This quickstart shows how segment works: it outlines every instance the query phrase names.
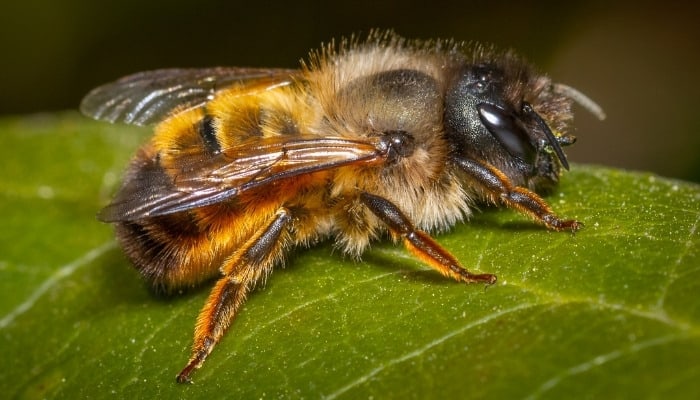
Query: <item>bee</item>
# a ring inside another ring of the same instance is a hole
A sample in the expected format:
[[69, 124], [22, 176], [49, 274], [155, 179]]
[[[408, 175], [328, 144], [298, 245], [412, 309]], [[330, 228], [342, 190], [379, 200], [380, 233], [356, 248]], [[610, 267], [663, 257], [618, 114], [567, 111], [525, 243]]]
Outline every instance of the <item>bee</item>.
[[317, 49], [298, 69], [224, 68], [194, 69], [167, 69], [138, 73], [94, 89], [82, 100], [81, 112], [95, 119], [141, 125], [155, 124], [153, 137], [137, 152], [114, 199], [97, 215], [100, 220], [114, 224], [117, 238], [128, 258], [156, 291], [173, 292], [215, 279], [214, 287], [198, 317], [190, 359], [177, 377], [177, 382], [187, 382], [219, 342], [252, 289], [282, 263], [291, 248], [309, 246], [329, 237], [346, 254], [358, 258], [371, 242], [386, 233], [439, 273], [460, 282], [494, 284], [496, 275], [470, 272], [426, 232], [444, 231], [470, 216], [475, 203], [486, 202], [515, 209], [554, 231], [575, 231], [583, 226], [579, 221], [560, 218], [536, 192], [550, 190], [558, 181], [561, 168], [570, 168], [562, 148], [576, 141], [570, 133], [573, 102], [578, 102], [602, 118], [601, 108], [573, 88], [553, 82], [511, 51], [500, 52], [490, 47], [446, 41], [410, 41], [391, 33], [373, 33], [363, 40], [351, 39]]

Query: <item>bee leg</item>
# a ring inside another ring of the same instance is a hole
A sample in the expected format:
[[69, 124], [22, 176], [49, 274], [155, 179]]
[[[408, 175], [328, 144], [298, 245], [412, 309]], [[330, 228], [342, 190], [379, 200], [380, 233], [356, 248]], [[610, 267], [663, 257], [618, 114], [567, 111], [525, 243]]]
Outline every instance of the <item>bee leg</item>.
[[429, 265], [444, 275], [463, 282], [481, 282], [491, 284], [496, 283], [496, 276], [492, 274], [474, 274], [465, 269], [453, 256], [426, 233], [415, 229], [412, 223], [401, 211], [398, 207], [385, 198], [364, 192], [359, 195], [362, 203], [387, 225], [392, 234], [402, 238], [407, 249]]
[[230, 257], [222, 267], [223, 276], [216, 284], [200, 313], [196, 324], [191, 358], [186, 366], [177, 376], [177, 382], [182, 383], [191, 382], [190, 376], [193, 371], [201, 366], [226, 331], [249, 292], [260, 278], [268, 275], [277, 261], [281, 258], [285, 245], [288, 240], [286, 228], [291, 219], [290, 211], [285, 208], [280, 208], [272, 220], [260, 229], [239, 249]]
[[486, 163], [461, 158], [455, 160], [461, 169], [468, 174], [487, 191], [507, 206], [530, 216], [544, 224], [547, 228], [558, 231], [565, 230], [575, 231], [581, 228], [583, 223], [573, 220], [563, 220], [556, 216], [548, 204], [534, 192], [522, 187], [514, 186], [508, 178], [495, 167]]

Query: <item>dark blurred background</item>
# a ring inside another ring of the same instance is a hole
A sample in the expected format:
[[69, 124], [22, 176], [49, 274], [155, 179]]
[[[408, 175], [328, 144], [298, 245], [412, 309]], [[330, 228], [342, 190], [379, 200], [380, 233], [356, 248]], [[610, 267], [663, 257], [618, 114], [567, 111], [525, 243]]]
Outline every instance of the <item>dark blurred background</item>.
[[556, 80], [578, 88], [603, 106], [609, 118], [601, 123], [579, 108], [577, 115], [577, 145], [567, 150], [572, 161], [655, 171], [666, 176], [700, 181], [700, 88], [698, 76], [700, 69], [700, 14], [697, 6], [654, 2], [564, 1], [534, 2], [478, 1], [422, 2], [414, 1], [332, 2], [301, 0], [275, 3], [266, 1], [169, 0], [165, 1], [127, 0], [111, 3], [87, 0], [24, 0], [5, 3], [0, 12], [0, 115], [76, 109], [82, 96], [92, 87], [136, 71], [167, 67], [199, 67], [221, 65], [293, 67], [324, 40], [376, 28], [390, 28], [409, 38], [449, 38], [483, 41], [514, 48]]

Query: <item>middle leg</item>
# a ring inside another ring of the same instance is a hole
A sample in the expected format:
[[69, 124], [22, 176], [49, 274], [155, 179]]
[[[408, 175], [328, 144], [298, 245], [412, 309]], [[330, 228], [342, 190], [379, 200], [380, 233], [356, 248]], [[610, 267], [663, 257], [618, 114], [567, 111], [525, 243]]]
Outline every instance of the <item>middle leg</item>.
[[392, 234], [402, 238], [407, 249], [429, 265], [444, 275], [463, 282], [481, 282], [491, 284], [495, 283], [497, 278], [492, 274], [474, 274], [465, 269], [454, 256], [453, 256], [426, 233], [416, 229], [411, 222], [401, 211], [398, 207], [388, 200], [382, 197], [365, 192], [361, 192], [360, 197], [362, 203], [366, 206], [387, 225]]

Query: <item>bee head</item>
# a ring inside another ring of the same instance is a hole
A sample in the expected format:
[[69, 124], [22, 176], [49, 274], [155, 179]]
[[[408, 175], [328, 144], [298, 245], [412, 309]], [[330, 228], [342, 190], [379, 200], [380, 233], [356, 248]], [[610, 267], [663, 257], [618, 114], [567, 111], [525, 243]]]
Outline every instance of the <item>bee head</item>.
[[533, 189], [546, 189], [557, 182], [561, 166], [568, 169], [569, 165], [562, 147], [574, 143], [575, 138], [569, 134], [555, 133], [563, 131], [571, 118], [571, 99], [556, 92], [548, 78], [535, 75], [527, 64], [515, 58], [505, 57], [496, 61], [478, 62], [464, 66], [456, 72], [447, 92], [445, 102], [445, 121], [446, 133], [455, 157], [464, 157], [484, 161], [500, 169], [516, 184], [528, 186]]

